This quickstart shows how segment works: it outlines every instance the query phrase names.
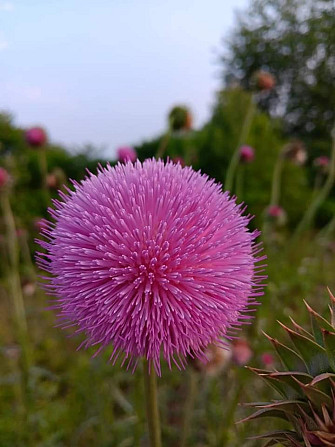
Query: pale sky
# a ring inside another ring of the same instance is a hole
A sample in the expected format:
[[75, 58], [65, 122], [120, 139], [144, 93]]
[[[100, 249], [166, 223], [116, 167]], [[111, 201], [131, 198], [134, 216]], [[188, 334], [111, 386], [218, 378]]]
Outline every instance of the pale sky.
[[221, 40], [234, 27], [234, 10], [247, 7], [249, 0], [16, 0], [0, 0], [0, 109], [13, 113], [16, 123], [23, 126], [41, 125], [46, 128], [52, 141], [63, 144], [69, 148], [88, 143], [104, 147], [106, 155], [112, 158], [117, 146], [135, 144], [155, 136], [164, 130], [166, 123], [166, 116], [171, 106], [180, 103], [188, 105], [194, 114], [196, 127], [200, 125], [208, 118], [215, 91], [220, 87], [218, 57], [222, 49]]

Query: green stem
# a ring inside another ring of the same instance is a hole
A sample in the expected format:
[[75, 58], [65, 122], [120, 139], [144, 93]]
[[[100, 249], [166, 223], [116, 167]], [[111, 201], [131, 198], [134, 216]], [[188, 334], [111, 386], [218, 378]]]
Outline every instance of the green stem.
[[[160, 423], [158, 406], [157, 395], [157, 378], [156, 373], [152, 364], [150, 365], [149, 361], [145, 359], [144, 362], [143, 367], [145, 390], [145, 395], [147, 416], [150, 439], [150, 447], [162, 447], [161, 438]], [[150, 366], [150, 372], [148, 371]]]
[[188, 376], [189, 381], [188, 388], [188, 393], [185, 404], [184, 415], [183, 425], [182, 430], [182, 434], [180, 446], [184, 447], [187, 445], [187, 441], [190, 430], [190, 428], [192, 421], [192, 415], [196, 398], [197, 386], [197, 376], [194, 371], [190, 369]]
[[156, 154], [154, 158], [159, 159], [163, 158], [169, 142], [171, 134], [171, 132], [169, 129], [163, 137]]
[[255, 110], [255, 104], [254, 106], [253, 96], [251, 96], [249, 104], [242, 127], [240, 136], [237, 147], [236, 147], [234, 152], [231, 158], [229, 166], [228, 166], [226, 178], [224, 186], [225, 191], [231, 191], [232, 190], [235, 173], [239, 162], [240, 155], [239, 150], [242, 144], [246, 142], [250, 129]]
[[280, 151], [275, 166], [273, 174], [272, 185], [271, 192], [270, 205], [278, 205], [279, 203], [281, 184], [281, 179], [283, 167], [284, 158], [283, 155], [283, 151]]
[[295, 231], [291, 239], [296, 239], [300, 234], [304, 230], [308, 229], [316, 215], [318, 209], [322, 204], [329, 194], [334, 184], [335, 176], [335, 126], [332, 131], [332, 148], [331, 159], [328, 176], [323, 186], [312, 200]]
[[[9, 265], [8, 282], [13, 306], [15, 326], [18, 340], [21, 348], [21, 378], [22, 394], [24, 397], [24, 403], [25, 417], [28, 418], [28, 409], [30, 405], [29, 378], [29, 372], [31, 364], [31, 349], [28, 336], [28, 330], [24, 303], [19, 272], [19, 249], [14, 218], [10, 204], [8, 192], [4, 191], [0, 196], [1, 205], [5, 226], [9, 260]], [[27, 426], [27, 436], [29, 440], [30, 431]]]
[[242, 165], [238, 167], [236, 175], [236, 195], [238, 199], [239, 203], [240, 202], [242, 201], [243, 191], [244, 169], [244, 165], [243, 167]]

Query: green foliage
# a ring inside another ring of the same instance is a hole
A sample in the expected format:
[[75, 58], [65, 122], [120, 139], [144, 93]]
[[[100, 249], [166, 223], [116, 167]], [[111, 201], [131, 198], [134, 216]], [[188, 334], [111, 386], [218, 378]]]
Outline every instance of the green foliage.
[[335, 8], [333, 0], [253, 0], [247, 11], [240, 15], [237, 26], [227, 42], [228, 49], [222, 58], [226, 83], [236, 79], [244, 88], [252, 88], [252, 77], [256, 70], [262, 69], [270, 71], [277, 78], [277, 87], [268, 94], [260, 95], [260, 105], [271, 113], [282, 117], [287, 132], [298, 135], [313, 144], [313, 151], [318, 154], [324, 141], [329, 141], [329, 135], [335, 119], [335, 91], [334, 87], [335, 71], [334, 55], [335, 51]]

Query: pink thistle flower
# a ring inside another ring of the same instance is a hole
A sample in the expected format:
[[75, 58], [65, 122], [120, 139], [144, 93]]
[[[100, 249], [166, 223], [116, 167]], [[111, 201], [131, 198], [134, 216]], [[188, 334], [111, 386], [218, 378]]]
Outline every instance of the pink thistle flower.
[[234, 340], [232, 350], [232, 356], [233, 360], [237, 365], [242, 366], [246, 365], [249, 361], [253, 355], [253, 352], [248, 341], [244, 339], [236, 339], [238, 340]]
[[9, 184], [10, 180], [10, 176], [7, 171], [7, 170], [1, 167], [0, 168], [0, 188], [4, 188], [5, 187]]
[[280, 226], [285, 224], [287, 220], [287, 216], [285, 210], [281, 207], [278, 205], [270, 205], [266, 210], [266, 214], [268, 218]]
[[274, 358], [272, 354], [267, 352], [264, 352], [261, 356], [261, 361], [263, 364], [263, 365], [267, 367], [273, 365], [274, 363]]
[[255, 76], [258, 89], [262, 91], [265, 91], [270, 90], [274, 88], [276, 84], [276, 80], [274, 76], [270, 73], [266, 71], [261, 70], [257, 72]]
[[30, 146], [38, 148], [43, 146], [46, 144], [47, 138], [46, 132], [40, 127], [35, 127], [28, 129], [25, 133], [25, 137], [27, 142]]
[[243, 207], [221, 190], [221, 185], [189, 167], [183, 168], [178, 164], [151, 159], [144, 162], [119, 164], [115, 167], [100, 168], [97, 175], [90, 174], [82, 183], [73, 182], [76, 191], [68, 190], [68, 194], [60, 193], [61, 201], [54, 201], [55, 210], [49, 210], [53, 220], [41, 233], [47, 240], [38, 242], [47, 251], [37, 253], [38, 265], [52, 275], [44, 278], [50, 282], [45, 286], [50, 293], [56, 296], [55, 308], [64, 328], [71, 324], [87, 336], [81, 346], [99, 346], [97, 354], [111, 343], [113, 350], [110, 359], [114, 364], [121, 352], [129, 366], [136, 367], [138, 357], [145, 356], [160, 375], [160, 355], [164, 356], [170, 368], [172, 362], [184, 368], [186, 357], [203, 358], [208, 343], [222, 343], [221, 337], [229, 337], [238, 326], [249, 320], [256, 299], [263, 294], [262, 280], [257, 263], [266, 257], [255, 255], [261, 251], [260, 245], [254, 243], [259, 231], [251, 232], [246, 228], [251, 216], [243, 216]]
[[254, 150], [252, 147], [248, 146], [244, 145], [246, 146], [241, 146], [239, 150], [240, 158], [241, 162], [245, 163], [249, 163], [253, 161], [255, 156]]
[[137, 159], [137, 154], [134, 148], [130, 147], [121, 147], [117, 150], [118, 160], [118, 161], [123, 162], [125, 162], [124, 163], [128, 161], [133, 162]]
[[329, 169], [330, 161], [329, 157], [325, 156], [320, 156], [315, 159], [313, 163], [316, 168], [324, 174], [326, 174], [327, 173]]

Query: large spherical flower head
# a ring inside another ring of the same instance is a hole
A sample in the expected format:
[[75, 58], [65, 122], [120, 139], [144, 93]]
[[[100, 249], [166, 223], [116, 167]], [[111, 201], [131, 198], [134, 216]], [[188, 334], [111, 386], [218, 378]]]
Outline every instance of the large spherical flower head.
[[168, 162], [146, 160], [142, 165], [139, 161], [100, 169], [97, 175], [92, 174], [79, 184], [74, 182], [75, 190], [66, 195], [60, 192], [62, 200], [54, 202], [56, 209], [51, 211], [54, 222], [41, 232], [48, 240], [38, 242], [47, 252], [38, 254], [40, 267], [51, 273], [47, 289], [56, 296], [55, 306], [65, 327], [70, 323], [87, 336], [82, 346], [99, 346], [98, 352], [110, 344], [114, 347], [111, 359], [115, 360], [121, 352], [130, 366], [136, 366], [138, 357], [145, 356], [160, 374], [160, 355], [164, 356], [170, 367], [172, 362], [182, 367], [187, 356], [201, 357], [209, 342], [220, 342], [220, 336], [227, 336], [242, 323], [250, 318], [249, 313], [257, 296], [262, 295], [261, 277], [255, 264], [263, 257], [257, 258], [256, 254], [261, 248], [253, 243], [259, 232], [246, 229], [251, 217], [242, 215], [244, 208], [226, 193], [222, 193], [220, 185], [188, 167]]
[[137, 158], [137, 154], [134, 148], [132, 147], [124, 146], [126, 147], [120, 147], [117, 151], [118, 161], [123, 162], [129, 162], [127, 161], [134, 162]]
[[47, 136], [46, 133], [43, 128], [39, 127], [35, 127], [28, 129], [25, 134], [25, 136], [26, 140], [29, 145], [37, 148], [45, 145], [47, 140]]

